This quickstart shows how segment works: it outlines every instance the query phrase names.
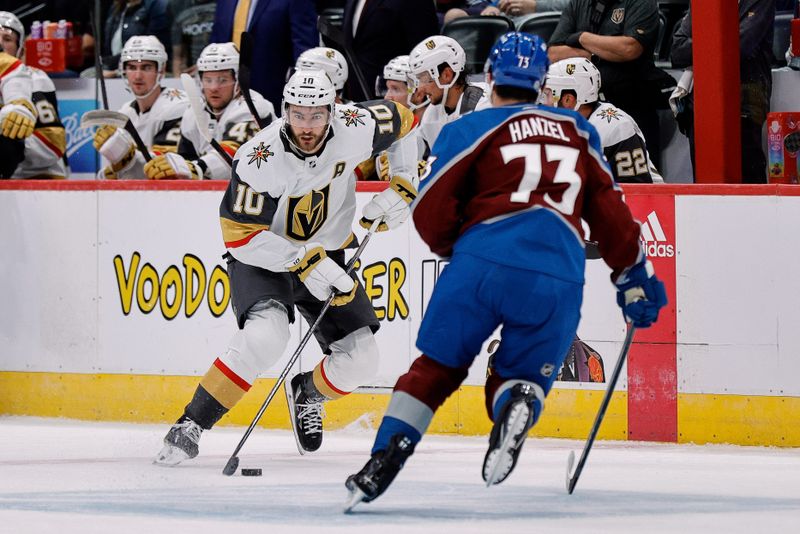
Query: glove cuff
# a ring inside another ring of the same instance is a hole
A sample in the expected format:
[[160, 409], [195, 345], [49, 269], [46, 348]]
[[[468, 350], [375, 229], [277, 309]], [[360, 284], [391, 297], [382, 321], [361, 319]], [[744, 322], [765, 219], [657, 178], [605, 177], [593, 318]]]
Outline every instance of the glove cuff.
[[414, 186], [411, 181], [399, 175], [394, 175], [391, 180], [389, 188], [395, 191], [406, 204], [411, 204], [415, 199], [417, 195], [417, 190]]
[[36, 109], [32, 103], [24, 98], [19, 98], [21, 99], [16, 99], [8, 102], [7, 105], [16, 105], [21, 106], [27, 109], [31, 115], [31, 119], [35, 120], [37, 114]]
[[129, 149], [123, 157], [118, 161], [110, 165], [111, 170], [116, 173], [126, 170], [130, 167], [135, 157], [136, 153], [136, 149], [132, 146], [130, 146]]
[[301, 282], [304, 282], [314, 268], [315, 268], [328, 256], [322, 246], [315, 246], [311, 248], [302, 247], [293, 265], [288, 267], [288, 271], [297, 274]]

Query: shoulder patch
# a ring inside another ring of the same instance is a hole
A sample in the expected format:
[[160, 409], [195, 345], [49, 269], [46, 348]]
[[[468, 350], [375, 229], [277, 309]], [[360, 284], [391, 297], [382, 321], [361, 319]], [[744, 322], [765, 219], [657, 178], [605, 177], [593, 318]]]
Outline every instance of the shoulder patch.
[[602, 109], [596, 113], [596, 116], [601, 119], [605, 119], [609, 123], [615, 120], [619, 121], [621, 117], [619, 112], [616, 108], [612, 107], [607, 107]]
[[260, 169], [260, 164], [263, 162], [267, 163], [268, 158], [275, 155], [270, 149], [271, 145], [267, 145], [262, 141], [256, 146], [254, 146], [252, 151], [245, 155], [249, 158], [248, 165], [255, 163], [258, 169]]
[[364, 125], [365, 123], [363, 119], [367, 115], [360, 110], [356, 108], [339, 109], [340, 119], [344, 120], [346, 127]]

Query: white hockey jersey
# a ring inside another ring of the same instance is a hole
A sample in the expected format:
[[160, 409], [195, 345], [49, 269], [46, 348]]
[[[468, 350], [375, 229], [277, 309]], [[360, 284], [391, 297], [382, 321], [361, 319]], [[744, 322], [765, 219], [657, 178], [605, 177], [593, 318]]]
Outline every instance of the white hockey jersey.
[[[150, 149], [151, 153], [162, 154], [168, 152], [176, 152], [180, 138], [180, 122], [184, 112], [190, 105], [188, 99], [182, 90], [163, 87], [153, 106], [147, 111], [140, 114], [136, 99], [132, 100], [123, 105], [119, 111], [128, 116], [142, 139], [143, 143]], [[137, 150], [134, 162], [127, 168], [117, 173], [117, 179], [145, 179], [146, 175], [143, 168], [145, 163], [144, 157]]]
[[[219, 117], [206, 108], [209, 118], [209, 130], [213, 139], [219, 142], [233, 154], [243, 144], [255, 135], [259, 129], [243, 97], [239, 96], [232, 100]], [[230, 167], [217, 153], [199, 130], [193, 111], [190, 107], [183, 114], [180, 127], [181, 137], [177, 152], [187, 160], [196, 160], [203, 169], [204, 179], [230, 179]], [[273, 105], [257, 92], [250, 90], [251, 97], [258, 114], [270, 124], [276, 119]]]
[[336, 106], [328, 135], [322, 149], [314, 156], [305, 156], [293, 149], [283, 129], [283, 122], [275, 122], [241, 147], [234, 158], [231, 180], [220, 207], [220, 215], [223, 238], [230, 253], [239, 261], [276, 272], [286, 272], [286, 264], [296, 257], [299, 247], [311, 242], [321, 244], [327, 251], [347, 248], [355, 243], [352, 227], [356, 206], [354, 170], [359, 163], [390, 147], [389, 154], [393, 172], [411, 177], [416, 175], [417, 158], [401, 156], [406, 152], [395, 149], [394, 142], [410, 131], [414, 121], [413, 115], [407, 108], [389, 101], [372, 101], [359, 104]]
[[[427, 147], [431, 148], [444, 125], [454, 121], [464, 114], [473, 111], [491, 107], [488, 88], [484, 83], [470, 83], [459, 99], [453, 112], [448, 114], [443, 103], [427, 106], [420, 122], [420, 134]], [[477, 93], [482, 90], [482, 94]]]
[[619, 183], [663, 183], [663, 179], [652, 163], [646, 147], [645, 139], [640, 129], [632, 117], [622, 110], [609, 103], [601, 102], [589, 117], [589, 121], [598, 131], [606, 158], [610, 165], [615, 180]]
[[66, 133], [63, 125], [59, 117], [55, 86], [47, 74], [39, 69], [29, 67], [32, 77], [32, 101], [37, 110], [37, 118], [34, 133], [25, 140], [25, 158], [17, 167], [14, 174], [14, 178], [45, 178], [62, 179], [68, 177], [68, 171], [64, 159], [66, 148]]

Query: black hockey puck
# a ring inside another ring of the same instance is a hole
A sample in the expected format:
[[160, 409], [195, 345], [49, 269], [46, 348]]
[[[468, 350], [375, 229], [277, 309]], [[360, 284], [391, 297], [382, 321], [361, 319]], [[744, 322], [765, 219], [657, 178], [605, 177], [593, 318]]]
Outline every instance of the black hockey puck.
[[241, 475], [244, 476], [262, 476], [262, 469], [258, 468], [242, 468], [241, 471]]

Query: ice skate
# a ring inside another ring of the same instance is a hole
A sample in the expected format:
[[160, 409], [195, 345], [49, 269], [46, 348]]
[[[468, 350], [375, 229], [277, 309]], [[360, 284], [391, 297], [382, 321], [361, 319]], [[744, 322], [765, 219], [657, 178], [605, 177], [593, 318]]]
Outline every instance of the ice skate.
[[512, 389], [511, 398], [507, 403], [500, 417], [495, 423], [489, 438], [489, 447], [484, 460], [482, 474], [484, 480], [488, 486], [500, 483], [505, 480], [515, 467], [521, 449], [534, 420], [534, 410], [533, 403], [536, 398], [533, 388], [528, 384], [517, 384]]
[[318, 450], [322, 442], [322, 420], [324, 413], [323, 401], [326, 399], [322, 396], [312, 397], [308, 396], [303, 388], [304, 374], [299, 374], [284, 383], [292, 428], [300, 455]]
[[357, 473], [348, 477], [345, 484], [349, 492], [344, 511], [348, 514], [359, 502], [370, 502], [382, 494], [389, 486], [403, 466], [408, 457], [413, 453], [415, 446], [408, 437], [401, 434], [396, 434], [391, 439], [387, 450], [376, 452], [362, 469]]
[[187, 459], [195, 458], [199, 452], [199, 448], [198, 443], [203, 429], [193, 421], [188, 418], [173, 425], [164, 439], [164, 446], [153, 462], [158, 465], [169, 466], [174, 466]]

